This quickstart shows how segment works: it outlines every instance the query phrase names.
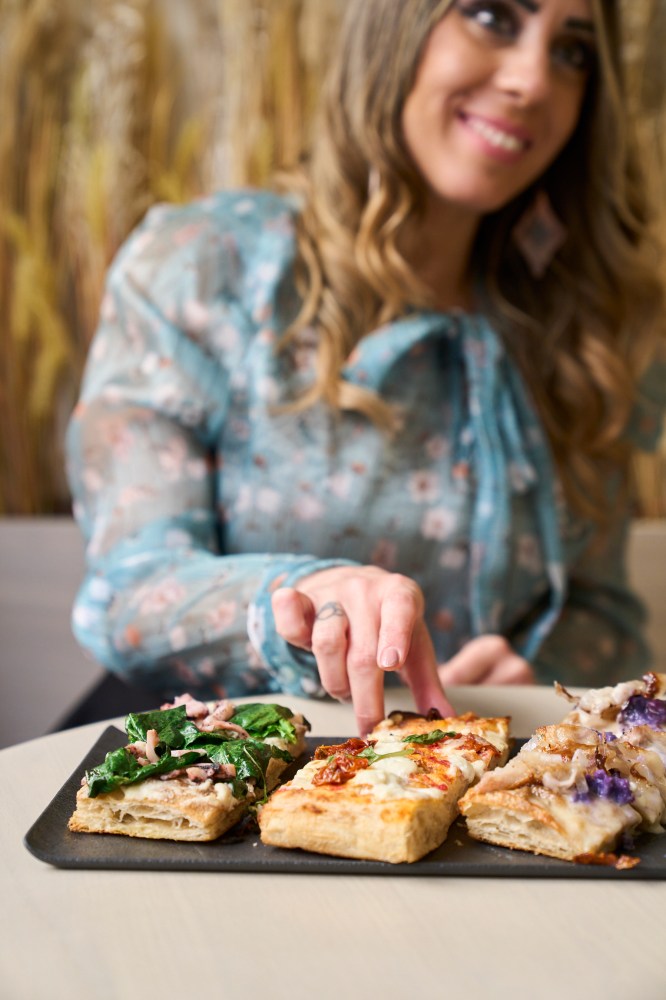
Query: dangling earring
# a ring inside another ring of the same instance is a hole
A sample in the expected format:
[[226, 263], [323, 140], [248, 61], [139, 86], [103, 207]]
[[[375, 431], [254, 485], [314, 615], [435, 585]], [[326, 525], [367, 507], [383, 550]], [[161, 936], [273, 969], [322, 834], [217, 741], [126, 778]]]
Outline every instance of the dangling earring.
[[552, 260], [567, 238], [567, 231], [555, 213], [546, 192], [541, 189], [537, 193], [532, 203], [519, 220], [512, 232], [512, 237], [533, 276], [538, 279], [544, 276]]

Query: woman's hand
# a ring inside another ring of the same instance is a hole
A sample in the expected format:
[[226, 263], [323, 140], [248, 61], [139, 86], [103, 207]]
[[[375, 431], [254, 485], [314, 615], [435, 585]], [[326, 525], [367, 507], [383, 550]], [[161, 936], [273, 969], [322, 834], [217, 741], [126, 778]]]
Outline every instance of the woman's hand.
[[385, 671], [399, 671], [411, 689], [418, 710], [425, 713], [433, 706], [445, 716], [456, 714], [445, 696], [439, 679], [436, 656], [423, 618], [424, 600], [421, 590], [412, 579], [371, 566], [355, 567], [344, 566], [321, 571], [299, 580], [296, 588], [277, 588], [271, 597], [277, 633], [292, 645], [312, 651], [316, 660], [322, 684], [327, 693], [340, 700], [352, 700], [360, 733], [365, 736], [384, 716], [383, 684]]
[[534, 672], [528, 662], [515, 653], [505, 638], [499, 635], [490, 634], [481, 636], [469, 641], [463, 648], [446, 663], [439, 668], [439, 677], [443, 685], [502, 684], [530, 684], [535, 682]]

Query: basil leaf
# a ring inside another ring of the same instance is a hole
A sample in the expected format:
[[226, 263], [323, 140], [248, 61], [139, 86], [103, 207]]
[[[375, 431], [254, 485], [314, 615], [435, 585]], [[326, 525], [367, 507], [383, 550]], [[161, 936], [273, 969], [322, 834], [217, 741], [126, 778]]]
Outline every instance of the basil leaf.
[[101, 793], [108, 792], [125, 785], [137, 783], [147, 779], [170, 771], [187, 767], [201, 760], [200, 752], [188, 753], [178, 757], [173, 757], [168, 753], [163, 755], [158, 762], [141, 766], [134, 755], [123, 747], [108, 753], [103, 763], [86, 772], [89, 797], [95, 797]]
[[285, 707], [275, 704], [252, 703], [240, 706], [231, 718], [231, 722], [244, 728], [251, 736], [262, 739], [275, 736], [294, 742], [296, 738], [296, 732], [294, 726], [289, 720], [293, 717], [293, 713]]
[[361, 757], [367, 759], [372, 764], [380, 760], [396, 757], [407, 757], [410, 752], [409, 747], [405, 747], [403, 750], [381, 754], [377, 754], [373, 746], [369, 746], [355, 756]]
[[163, 743], [168, 749], [181, 749], [191, 744], [200, 734], [198, 729], [193, 721], [187, 717], [185, 705], [181, 705], [174, 708], [143, 713], [130, 713], [125, 720], [125, 728], [130, 742], [146, 741], [148, 731], [153, 729], [157, 731], [159, 743]]
[[449, 731], [445, 732], [439, 729], [437, 729], [430, 732], [416, 735], [412, 735], [403, 737], [402, 742], [424, 745], [430, 745], [443, 739], [460, 735], [453, 731]]

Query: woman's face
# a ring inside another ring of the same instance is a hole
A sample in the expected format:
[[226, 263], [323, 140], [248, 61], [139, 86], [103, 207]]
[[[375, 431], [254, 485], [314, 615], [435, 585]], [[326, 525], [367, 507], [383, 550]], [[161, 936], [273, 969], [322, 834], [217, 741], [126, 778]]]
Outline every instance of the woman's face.
[[455, 204], [479, 215], [501, 208], [539, 177], [562, 150], [576, 126], [589, 77], [595, 61], [595, 36], [589, 0], [458, 0], [430, 33], [417, 73], [416, 81], [404, 105], [402, 124], [407, 149], [430, 190], [438, 200]]

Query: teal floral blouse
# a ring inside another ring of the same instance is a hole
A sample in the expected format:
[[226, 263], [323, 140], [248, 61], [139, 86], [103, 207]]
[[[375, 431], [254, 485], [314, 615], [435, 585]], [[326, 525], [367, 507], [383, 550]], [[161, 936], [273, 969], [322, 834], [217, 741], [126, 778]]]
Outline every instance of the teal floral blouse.
[[[186, 689], [209, 698], [281, 691], [308, 696], [322, 695], [314, 659], [277, 637], [270, 609], [270, 588], [277, 579], [290, 584], [318, 568], [345, 563], [372, 563], [417, 579], [426, 597], [427, 623], [442, 663], [474, 635], [499, 631], [533, 664], [540, 682], [603, 684], [642, 673], [649, 661], [641, 633], [643, 610], [626, 586], [623, 555], [627, 524], [623, 516], [602, 549], [590, 548], [592, 530], [564, 506], [541, 428], [520, 378], [494, 332], [482, 316], [416, 312], [366, 335], [346, 362], [344, 379], [377, 390], [399, 413], [399, 427], [391, 437], [357, 413], [333, 413], [322, 404], [297, 415], [283, 408], [310, 380], [317, 340], [307, 328], [287, 351], [276, 351], [281, 335], [299, 308], [294, 281], [294, 205], [270, 192], [244, 191], [216, 195], [183, 207], [156, 206], [124, 245], [110, 270], [98, 331], [92, 345], [81, 395], [68, 431], [68, 465], [76, 517], [86, 538], [87, 572], [73, 611], [74, 634], [98, 662], [127, 679], [170, 695]], [[658, 405], [654, 403], [651, 434], [656, 435]]]

